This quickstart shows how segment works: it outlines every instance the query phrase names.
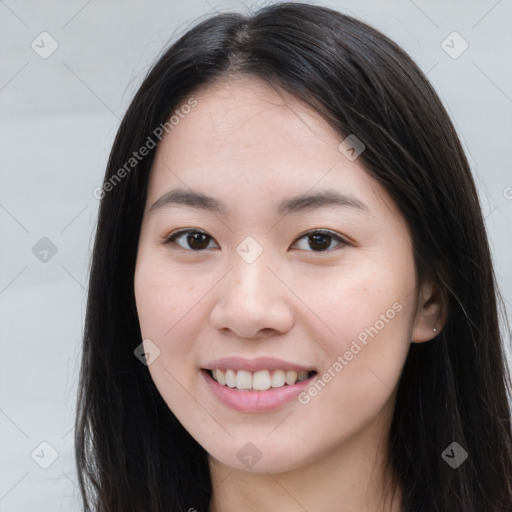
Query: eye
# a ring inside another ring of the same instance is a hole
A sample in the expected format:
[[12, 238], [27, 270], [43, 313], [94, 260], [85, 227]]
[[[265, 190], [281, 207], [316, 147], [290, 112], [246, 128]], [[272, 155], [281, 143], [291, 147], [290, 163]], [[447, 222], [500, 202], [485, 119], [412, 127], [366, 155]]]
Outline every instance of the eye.
[[[334, 249], [338, 246], [343, 245], [348, 245], [350, 243], [337, 234], [329, 230], [315, 230], [304, 234], [295, 241], [293, 245], [298, 245], [299, 249], [311, 252], [325, 252]], [[163, 242], [164, 245], [175, 244], [183, 249], [196, 252], [215, 247], [209, 244], [215, 240], [211, 236], [204, 232], [199, 230], [186, 229], [177, 231], [168, 236]], [[302, 243], [302, 248], [299, 244]]]
[[180, 247], [186, 250], [199, 251], [210, 248], [208, 243], [214, 239], [211, 236], [199, 230], [192, 230], [180, 230], [174, 233], [165, 239], [164, 244], [176, 244]]
[[[296, 240], [305, 242], [298, 249], [305, 250], [309, 250], [308, 247], [314, 252], [324, 252], [333, 249], [332, 244], [334, 241], [339, 245], [349, 245], [348, 241], [347, 241], [337, 234], [329, 230], [316, 230], [306, 233]], [[294, 245], [300, 243], [295, 241]]]

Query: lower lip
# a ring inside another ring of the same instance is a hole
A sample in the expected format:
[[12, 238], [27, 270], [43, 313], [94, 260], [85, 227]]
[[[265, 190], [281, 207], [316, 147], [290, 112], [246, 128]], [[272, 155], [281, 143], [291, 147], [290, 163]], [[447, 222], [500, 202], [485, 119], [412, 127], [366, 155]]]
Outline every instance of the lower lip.
[[317, 373], [308, 378], [293, 385], [287, 385], [277, 388], [271, 388], [265, 391], [243, 391], [220, 384], [210, 376], [206, 370], [202, 369], [201, 374], [216, 397], [224, 404], [236, 410], [243, 412], [252, 412], [257, 413], [273, 411], [292, 401], [306, 388], [310, 385], [317, 375]]

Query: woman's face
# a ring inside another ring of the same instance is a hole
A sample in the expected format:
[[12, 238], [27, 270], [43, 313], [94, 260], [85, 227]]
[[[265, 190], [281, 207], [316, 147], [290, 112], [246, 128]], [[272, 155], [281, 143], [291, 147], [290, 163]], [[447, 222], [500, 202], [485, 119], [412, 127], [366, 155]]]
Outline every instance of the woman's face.
[[382, 432], [391, 419], [397, 382], [411, 341], [423, 341], [434, 335], [418, 318], [419, 291], [416, 286], [411, 240], [404, 220], [382, 187], [366, 173], [357, 157], [360, 146], [351, 151], [327, 122], [292, 97], [282, 96], [256, 79], [240, 78], [235, 83], [210, 86], [194, 94], [194, 108], [181, 108], [179, 120], [159, 144], [151, 174], [138, 251], [134, 287], [144, 347], [150, 356], [148, 369], [159, 392], [179, 421], [215, 460], [232, 467], [260, 472], [278, 472], [299, 468], [342, 450], [365, 432]]

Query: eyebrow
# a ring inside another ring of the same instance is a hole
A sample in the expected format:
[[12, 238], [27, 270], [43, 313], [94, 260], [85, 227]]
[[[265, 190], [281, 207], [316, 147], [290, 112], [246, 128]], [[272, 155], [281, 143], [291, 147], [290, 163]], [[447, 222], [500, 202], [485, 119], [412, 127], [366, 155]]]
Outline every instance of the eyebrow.
[[[279, 203], [276, 212], [281, 215], [304, 211], [308, 211], [330, 206], [349, 207], [369, 214], [370, 210], [366, 205], [354, 196], [337, 192], [330, 190], [326, 190], [311, 194], [306, 194], [289, 198]], [[179, 189], [175, 189], [166, 193], [153, 203], [149, 210], [149, 214], [163, 207], [178, 204], [211, 212], [227, 217], [229, 213], [228, 209], [224, 203], [214, 198], [201, 193]]]

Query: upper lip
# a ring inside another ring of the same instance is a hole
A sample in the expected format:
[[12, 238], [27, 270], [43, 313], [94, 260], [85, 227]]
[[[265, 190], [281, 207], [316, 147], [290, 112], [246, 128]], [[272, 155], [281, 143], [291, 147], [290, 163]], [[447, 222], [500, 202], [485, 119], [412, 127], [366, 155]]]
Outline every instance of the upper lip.
[[243, 370], [254, 372], [264, 370], [275, 370], [279, 369], [284, 370], [309, 371], [307, 372], [315, 371], [314, 368], [272, 357], [261, 357], [253, 359], [246, 359], [239, 357], [226, 357], [210, 361], [204, 368], [208, 370], [219, 369], [231, 369], [236, 371]]

